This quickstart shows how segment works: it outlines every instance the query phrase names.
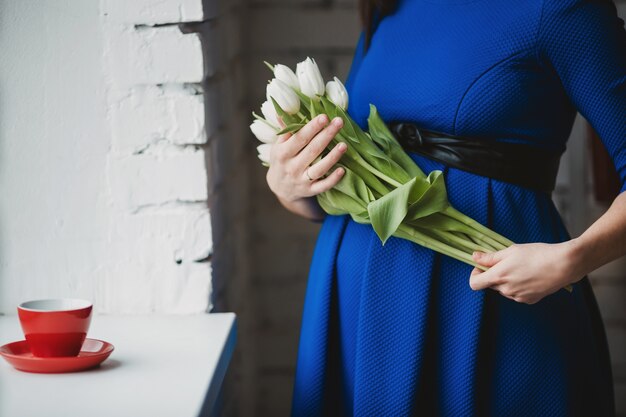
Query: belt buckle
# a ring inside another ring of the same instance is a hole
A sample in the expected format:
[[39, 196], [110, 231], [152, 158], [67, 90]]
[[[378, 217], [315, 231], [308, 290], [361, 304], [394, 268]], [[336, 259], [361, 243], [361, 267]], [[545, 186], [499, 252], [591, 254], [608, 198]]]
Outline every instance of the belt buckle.
[[396, 132], [402, 137], [409, 146], [414, 147], [420, 147], [424, 145], [424, 141], [420, 131], [415, 124], [409, 123], [398, 123], [395, 128]]

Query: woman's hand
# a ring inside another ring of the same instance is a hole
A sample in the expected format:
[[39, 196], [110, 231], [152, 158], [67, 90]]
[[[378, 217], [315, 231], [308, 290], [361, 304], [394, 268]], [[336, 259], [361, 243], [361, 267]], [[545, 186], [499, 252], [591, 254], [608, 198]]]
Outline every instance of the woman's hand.
[[474, 290], [481, 290], [487, 288], [494, 289], [504, 296], [515, 301], [530, 304], [534, 304], [546, 296], [560, 289], [581, 279], [584, 275], [577, 264], [574, 245], [571, 241], [561, 243], [551, 244], [543, 243], [515, 244], [505, 249], [492, 253], [474, 252], [473, 260], [479, 264], [490, 268], [486, 272], [476, 268], [471, 272], [470, 281], [470, 287]]
[[337, 184], [344, 174], [344, 169], [340, 167], [324, 177], [339, 160], [348, 148], [344, 142], [338, 144], [325, 156], [316, 163], [311, 165], [325, 149], [342, 127], [342, 119], [337, 117], [329, 124], [327, 115], [320, 115], [314, 118], [294, 134], [288, 133], [281, 135], [271, 148], [269, 166], [266, 177], [270, 190], [284, 203], [291, 203], [314, 196], [332, 188]]

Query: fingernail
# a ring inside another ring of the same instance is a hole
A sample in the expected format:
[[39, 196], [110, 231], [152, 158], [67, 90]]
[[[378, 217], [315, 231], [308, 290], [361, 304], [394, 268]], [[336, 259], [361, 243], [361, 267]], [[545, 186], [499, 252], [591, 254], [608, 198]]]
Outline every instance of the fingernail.
[[326, 115], [325, 114], [321, 114], [323, 115], [318, 116], [318, 121], [323, 124], [327, 123], [328, 119]]
[[342, 142], [338, 144], [337, 147], [339, 151], [345, 151], [347, 149], [347, 145], [344, 143]]
[[337, 171], [338, 171], [338, 175], [343, 175], [345, 171], [343, 168], [338, 168]]
[[472, 256], [476, 258], [479, 258], [481, 255], [481, 253], [477, 251], [474, 251]]
[[339, 117], [335, 117], [333, 120], [333, 124], [337, 126], [340, 126], [343, 122], [343, 120]]

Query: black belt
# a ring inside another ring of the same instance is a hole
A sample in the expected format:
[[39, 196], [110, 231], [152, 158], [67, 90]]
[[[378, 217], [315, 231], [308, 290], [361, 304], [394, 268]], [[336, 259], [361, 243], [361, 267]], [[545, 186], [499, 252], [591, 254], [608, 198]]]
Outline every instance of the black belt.
[[498, 142], [472, 138], [467, 138], [420, 129], [413, 123], [401, 122], [392, 122], [387, 125], [405, 150], [414, 152], [456, 168], [479, 175], [492, 178], [549, 194], [554, 190], [560, 159], [562, 152], [556, 152], [524, 144]]

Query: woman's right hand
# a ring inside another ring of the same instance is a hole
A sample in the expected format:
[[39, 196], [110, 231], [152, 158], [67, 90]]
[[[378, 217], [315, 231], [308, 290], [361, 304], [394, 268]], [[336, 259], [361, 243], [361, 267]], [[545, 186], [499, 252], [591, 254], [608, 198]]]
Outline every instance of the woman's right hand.
[[345, 171], [340, 166], [327, 176], [324, 177], [340, 159], [347, 149], [347, 145], [343, 143], [336, 144], [332, 150], [315, 164], [311, 165], [325, 149], [342, 127], [343, 123], [342, 119], [337, 117], [329, 124], [327, 116], [322, 114], [315, 117], [295, 133], [286, 133], [280, 136], [271, 149], [269, 166], [266, 177], [270, 189], [281, 200], [288, 203], [314, 196], [332, 188], [339, 182]]

